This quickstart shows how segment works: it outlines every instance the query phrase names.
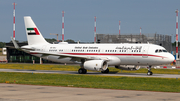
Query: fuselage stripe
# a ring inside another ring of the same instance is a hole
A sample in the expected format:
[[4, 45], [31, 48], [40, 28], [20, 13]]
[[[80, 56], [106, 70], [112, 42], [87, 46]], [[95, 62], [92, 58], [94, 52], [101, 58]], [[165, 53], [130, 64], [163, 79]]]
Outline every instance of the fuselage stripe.
[[[67, 55], [96, 55], [97, 56], [98, 55], [98, 56], [106, 56], [109, 55], [109, 56], [151, 56], [151, 57], [162, 57], [162, 58], [168, 58], [163, 56], [159, 56], [159, 55], [152, 55], [152, 54], [110, 54], [110, 53], [106, 54], [105, 53], [59, 53], [59, 54], [67, 54]], [[31, 53], [28, 54], [41, 54], [41, 53], [33, 53], [32, 51]], [[43, 53], [42, 53], [43, 54]]]
[[167, 57], [157, 55], [147, 54], [113, 54], [107, 53], [109, 54], [103, 53], [59, 53], [62, 54], [75, 55], [105, 55], [118, 56], [146, 56], [159, 57], [165, 58]]

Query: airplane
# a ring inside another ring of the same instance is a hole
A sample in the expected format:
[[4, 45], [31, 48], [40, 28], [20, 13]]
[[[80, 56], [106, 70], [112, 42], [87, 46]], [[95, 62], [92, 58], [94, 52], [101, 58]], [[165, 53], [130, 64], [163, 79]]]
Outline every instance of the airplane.
[[113, 44], [107, 43], [95, 44], [97, 43], [89, 44], [69, 44], [66, 42], [61, 42], [57, 44], [51, 44], [46, 41], [39, 30], [30, 16], [25, 16], [24, 19], [25, 26], [28, 43], [29, 44], [21, 47], [17, 46], [19, 45], [13, 40], [15, 39], [11, 38], [14, 45], [16, 49], [18, 49], [35, 56], [55, 62], [64, 63], [78, 63], [80, 64], [80, 68], [78, 71], [79, 74], [86, 74], [88, 70], [101, 71], [101, 73], [109, 73], [109, 71], [108, 67], [110, 66], [114, 66], [117, 68], [122, 68], [120, 69], [127, 68], [130, 64], [135, 69], [139, 69], [141, 65], [142, 66], [148, 66], [148, 70], [147, 75], [153, 75], [153, 72], [151, 71], [151, 67], [157, 65], [167, 64], [172, 63], [175, 59], [173, 55], [166, 51], [167, 50], [163, 47], [158, 45], [146, 43], [142, 44], [134, 43], [121, 43]]

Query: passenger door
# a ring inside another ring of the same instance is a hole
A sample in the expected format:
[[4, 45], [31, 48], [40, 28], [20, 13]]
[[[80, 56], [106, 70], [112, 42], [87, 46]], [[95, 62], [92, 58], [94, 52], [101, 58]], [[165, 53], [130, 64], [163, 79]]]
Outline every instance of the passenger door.
[[148, 45], [143, 47], [142, 57], [144, 58], [148, 58], [148, 52], [149, 46]]

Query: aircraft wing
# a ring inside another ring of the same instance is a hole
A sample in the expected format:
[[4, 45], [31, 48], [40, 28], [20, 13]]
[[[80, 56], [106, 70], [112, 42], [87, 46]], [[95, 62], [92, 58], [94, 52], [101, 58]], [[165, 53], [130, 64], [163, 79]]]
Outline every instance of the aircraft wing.
[[41, 58], [42, 57], [46, 57], [50, 55], [57, 56], [61, 56], [57, 59], [65, 58], [68, 57], [74, 59], [88, 59], [93, 60], [102, 59], [97, 57], [92, 56], [82, 55], [74, 55], [63, 53], [58, 53], [46, 52], [34, 51], [30, 51], [30, 54], [42, 54]]

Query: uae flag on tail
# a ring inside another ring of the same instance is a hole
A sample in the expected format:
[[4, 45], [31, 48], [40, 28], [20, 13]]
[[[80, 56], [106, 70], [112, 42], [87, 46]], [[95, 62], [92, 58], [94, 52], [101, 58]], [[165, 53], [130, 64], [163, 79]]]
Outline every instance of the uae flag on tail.
[[27, 28], [27, 31], [28, 35], [40, 35], [40, 34], [37, 29], [38, 28]]

